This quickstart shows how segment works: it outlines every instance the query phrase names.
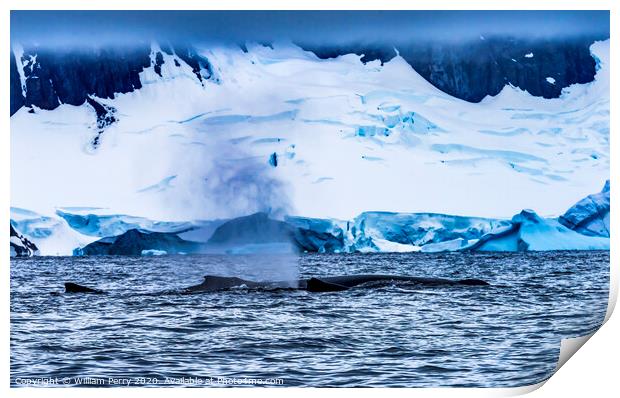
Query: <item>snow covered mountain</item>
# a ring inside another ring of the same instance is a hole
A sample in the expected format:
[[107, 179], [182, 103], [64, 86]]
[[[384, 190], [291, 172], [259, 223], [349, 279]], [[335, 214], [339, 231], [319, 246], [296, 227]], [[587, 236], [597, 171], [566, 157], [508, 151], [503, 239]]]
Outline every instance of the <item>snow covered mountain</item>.
[[518, 87], [533, 95], [548, 98], [558, 98], [562, 93], [562, 89], [576, 83], [582, 84], [592, 82], [596, 73], [596, 64], [589, 51], [590, 44], [600, 38], [582, 36], [570, 38], [539, 39], [530, 39], [511, 37], [480, 36], [479, 40], [459, 41], [414, 42], [406, 45], [353, 44], [345, 46], [322, 46], [303, 44], [302, 47], [312, 51], [320, 57], [325, 59], [353, 53], [360, 55], [364, 63], [375, 59], [386, 63], [398, 54], [406, 61], [422, 76], [437, 88], [455, 97], [473, 102], [479, 102], [487, 96], [495, 96], [508, 84]]
[[[373, 212], [453, 214], [459, 216], [477, 216], [476, 239], [502, 221], [528, 207], [545, 216], [558, 216], [609, 178], [609, 40], [589, 45], [590, 57], [583, 57], [578, 47], [564, 53], [558, 73], [547, 77], [552, 49], [519, 44], [523, 57], [514, 62], [530, 65], [510, 71], [510, 75], [526, 74], [531, 77], [504, 86], [496, 96], [486, 96], [478, 103], [468, 102], [439, 90], [448, 75], [478, 79], [471, 68], [455, 68], [459, 60], [435, 61], [436, 55], [426, 61], [435, 72], [419, 74], [412, 53], [374, 60], [352, 53], [333, 58], [289, 44], [202, 48], [158, 45], [130, 50], [57, 52], [14, 46], [11, 61], [11, 203], [14, 208], [39, 214], [28, 219], [21, 210], [20, 232], [62, 231], [67, 238], [62, 245], [47, 237], [50, 247], [36, 242], [42, 253], [67, 254], [103, 236], [119, 235], [135, 227], [158, 232], [148, 220], [160, 220], [166, 231], [180, 232], [185, 224], [210, 230], [218, 225], [196, 220], [222, 220], [259, 212], [298, 220], [354, 220], [348, 231], [365, 217], [372, 250], [394, 250], [437, 243], [430, 235], [414, 242], [396, 238], [377, 240], [370, 227]], [[90, 223], [60, 209], [95, 208], [99, 222], [112, 228], [89, 230]], [[458, 247], [467, 246], [472, 237], [466, 233], [452, 239]], [[451, 92], [470, 101], [478, 99], [480, 91], [469, 97], [462, 92]], [[44, 224], [28, 229], [23, 220], [38, 220]], [[555, 92], [535, 89], [534, 80], [538, 86], [555, 85]], [[115, 225], [121, 213], [130, 226]], [[505, 53], [499, 66], [513, 53]], [[346, 236], [346, 223], [338, 225]], [[524, 90], [550, 98], [534, 96]]]
[[[300, 47], [323, 59], [335, 58], [342, 55], [357, 54], [363, 63], [379, 60], [383, 64], [399, 55], [423, 77], [440, 90], [466, 101], [479, 102], [487, 96], [496, 96], [508, 83], [534, 95], [549, 98], [558, 98], [564, 89], [572, 84], [592, 82], [596, 73], [596, 64], [589, 51], [590, 44], [599, 38], [595, 36], [529, 40], [503, 36], [486, 38], [481, 36], [479, 40], [469, 40], [465, 42], [413, 41], [407, 44], [354, 43], [343, 47], [325, 44], [300, 43]], [[216, 78], [208, 57], [190, 45], [177, 45], [151, 46], [139, 44], [99, 48], [49, 48], [32, 45], [25, 47], [15, 43], [10, 61], [11, 75], [11, 116], [22, 106], [36, 106], [43, 109], [54, 109], [61, 104], [82, 105], [90, 95], [101, 98], [114, 98], [117, 93], [127, 93], [142, 88], [140, 73], [150, 67], [161, 77], [166, 54], [172, 57], [176, 67], [189, 66], [200, 82]], [[243, 43], [239, 48], [247, 54], [248, 46]]]

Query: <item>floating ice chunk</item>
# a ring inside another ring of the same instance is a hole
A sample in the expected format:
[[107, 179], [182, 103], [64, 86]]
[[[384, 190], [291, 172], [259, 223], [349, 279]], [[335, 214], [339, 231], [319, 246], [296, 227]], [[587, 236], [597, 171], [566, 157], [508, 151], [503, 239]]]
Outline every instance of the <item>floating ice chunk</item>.
[[555, 85], [556, 80], [552, 77], [547, 77], [546, 80], [549, 84], [551, 84]]
[[531, 52], [526, 54], [523, 56], [526, 58], [533, 58], [534, 56], [535, 55]]
[[148, 249], [146, 250], [142, 250], [141, 252], [141, 256], [157, 256], [166, 255], [168, 254], [167, 251], [163, 250], [152, 249]]

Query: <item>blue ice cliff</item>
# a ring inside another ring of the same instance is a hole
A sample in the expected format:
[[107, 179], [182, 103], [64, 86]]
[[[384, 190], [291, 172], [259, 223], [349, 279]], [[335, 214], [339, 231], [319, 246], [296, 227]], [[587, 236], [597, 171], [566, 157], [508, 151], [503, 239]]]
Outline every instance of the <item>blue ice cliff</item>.
[[[610, 250], [610, 189], [607, 181], [602, 192], [586, 196], [558, 218], [543, 218], [531, 210], [523, 210], [509, 220], [424, 213], [365, 212], [351, 220], [342, 220], [287, 216], [282, 220], [274, 220], [265, 212], [227, 220], [176, 222], [160, 222], [124, 215], [99, 215], [95, 212], [59, 210], [56, 217], [43, 216], [23, 209], [11, 208], [11, 253], [30, 256], [39, 253], [43, 255], [71, 254], [78, 255], [140, 255], [217, 252], [237, 253], [276, 252], [288, 251], [330, 253], [361, 252], [387, 252], [500, 251], [594, 250]], [[24, 235], [14, 232], [14, 226]]]
[[483, 236], [478, 241], [463, 249], [483, 251], [507, 251], [512, 252], [521, 251], [576, 250], [609, 250], [609, 238], [597, 237], [583, 235], [564, 226], [555, 219], [543, 219], [531, 210], [524, 210], [512, 218], [510, 226], [500, 231], [493, 232]]
[[581, 200], [573, 206], [563, 215], [559, 217], [558, 221], [563, 225], [582, 234], [592, 236], [610, 237], [610, 182], [607, 180], [601, 193], [592, 194]]

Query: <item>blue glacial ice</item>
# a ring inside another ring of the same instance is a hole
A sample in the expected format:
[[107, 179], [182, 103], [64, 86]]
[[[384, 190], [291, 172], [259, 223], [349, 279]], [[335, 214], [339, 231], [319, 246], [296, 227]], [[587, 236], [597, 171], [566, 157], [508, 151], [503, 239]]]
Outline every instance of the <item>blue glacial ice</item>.
[[512, 225], [500, 231], [487, 234], [474, 244], [467, 248], [470, 250], [485, 251], [525, 251], [576, 250], [609, 250], [610, 242], [608, 238], [583, 235], [568, 228], [559, 223], [557, 219], [543, 219], [531, 210], [524, 210], [512, 218]]
[[607, 180], [602, 191], [588, 196], [578, 202], [557, 219], [561, 224], [584, 235], [606, 237], [610, 237], [610, 182]]
[[126, 215], [102, 215], [90, 213], [72, 213], [57, 209], [56, 214], [67, 222], [71, 228], [84, 235], [102, 237], [120, 235], [132, 229], [136, 229], [147, 230], [153, 232], [168, 232], [179, 233], [188, 231], [200, 226], [203, 226], [203, 222], [169, 222], [155, 221], [145, 218]]
[[471, 240], [478, 239], [483, 235], [510, 225], [510, 221], [473, 217], [467, 217], [428, 213], [401, 213], [379, 212], [365, 212], [356, 217], [351, 228], [351, 232], [353, 243], [350, 251], [365, 250], [369, 247], [379, 251], [379, 247], [373, 242], [380, 240], [384, 240], [401, 244], [422, 247], [426, 245], [450, 241], [457, 239]]
[[[227, 252], [240, 253], [271, 251], [280, 246], [287, 252], [291, 249], [306, 252], [333, 253], [356, 252], [379, 252], [509, 251], [582, 250], [609, 250], [609, 181], [601, 192], [591, 195], [578, 202], [559, 218], [542, 218], [532, 210], [524, 210], [509, 220], [425, 213], [364, 212], [351, 220], [322, 219], [288, 215], [283, 221], [274, 220], [263, 213], [227, 220], [171, 222], [162, 222], [125, 215], [97, 215], [96, 210], [57, 210], [57, 217], [47, 217], [22, 209], [12, 208], [12, 225], [41, 248], [41, 255], [66, 254], [68, 244], [75, 254], [120, 254], [153, 255], [167, 253], [194, 252], [220, 246], [225, 247]], [[52, 246], [62, 243], [62, 251]], [[55, 235], [63, 238], [54, 240]]]
[[168, 254], [167, 251], [163, 250], [152, 249], [148, 249], [146, 250], [142, 250], [141, 252], [141, 256], [157, 256], [166, 255]]
[[294, 240], [298, 247], [303, 251], [324, 253], [325, 252], [339, 252], [346, 251], [345, 236], [350, 226], [350, 222], [327, 219], [323, 219], [291, 216], [285, 217], [285, 222], [294, 228]]

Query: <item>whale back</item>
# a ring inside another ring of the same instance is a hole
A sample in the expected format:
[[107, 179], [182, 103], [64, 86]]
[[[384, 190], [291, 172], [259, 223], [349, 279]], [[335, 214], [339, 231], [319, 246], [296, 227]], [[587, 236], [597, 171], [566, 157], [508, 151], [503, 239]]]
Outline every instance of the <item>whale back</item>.
[[96, 289], [90, 288], [85, 286], [70, 282], [67, 282], [63, 285], [65, 285], [65, 292], [68, 293], [94, 293], [99, 294], [104, 293], [103, 291]]
[[224, 290], [236, 287], [244, 286], [244, 285], [251, 288], [261, 286], [257, 282], [245, 280], [237, 277], [227, 277], [221, 276], [207, 275], [204, 276], [204, 280], [201, 284], [189, 287], [187, 290], [193, 292], [201, 291], [202, 292], [212, 292], [220, 290]]

